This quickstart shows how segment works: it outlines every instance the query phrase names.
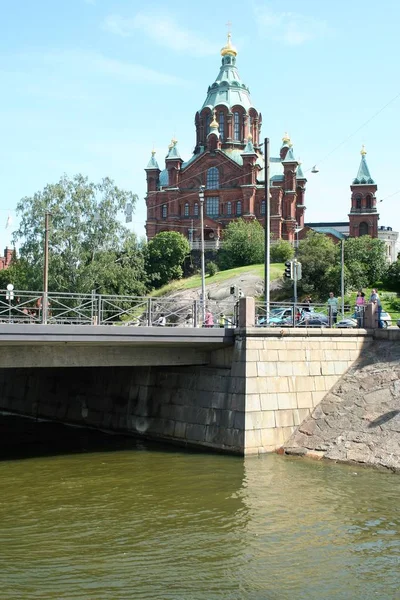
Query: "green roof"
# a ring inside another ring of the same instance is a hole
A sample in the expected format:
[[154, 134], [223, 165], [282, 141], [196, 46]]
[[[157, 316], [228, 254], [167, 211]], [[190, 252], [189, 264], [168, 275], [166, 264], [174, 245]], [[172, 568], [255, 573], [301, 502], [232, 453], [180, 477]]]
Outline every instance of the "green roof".
[[284, 163], [296, 163], [297, 161], [294, 156], [292, 147], [290, 147], [287, 153], [285, 159], [281, 162]]
[[344, 239], [348, 236], [346, 236], [341, 232], [332, 227], [320, 227], [316, 226], [318, 227], [310, 227], [312, 230], [318, 233], [326, 235], [329, 234], [341, 240], [342, 239]]
[[242, 154], [256, 154], [251, 138], [249, 138], [247, 142], [246, 146]]
[[252, 106], [249, 89], [241, 80], [236, 65], [236, 57], [229, 55], [222, 57], [222, 64], [218, 75], [214, 83], [208, 89], [207, 97], [201, 109], [208, 107], [211, 109], [218, 105], [223, 105], [228, 107], [229, 109], [236, 105], [242, 106], [247, 112]]
[[155, 153], [153, 150], [152, 155], [147, 165], [146, 169], [159, 169], [159, 166], [156, 159], [155, 158]]
[[357, 177], [353, 180], [353, 184], [355, 185], [370, 184], [375, 184], [375, 182], [371, 177], [368, 166], [366, 162], [365, 155], [363, 154], [362, 156], [360, 165], [358, 170]]
[[306, 180], [306, 177], [305, 177], [300, 164], [299, 164], [296, 171], [296, 178], [300, 180], [301, 179]]
[[166, 158], [166, 160], [171, 159], [178, 159], [182, 160], [178, 150], [177, 147], [177, 142], [175, 141], [170, 145], [168, 154]]

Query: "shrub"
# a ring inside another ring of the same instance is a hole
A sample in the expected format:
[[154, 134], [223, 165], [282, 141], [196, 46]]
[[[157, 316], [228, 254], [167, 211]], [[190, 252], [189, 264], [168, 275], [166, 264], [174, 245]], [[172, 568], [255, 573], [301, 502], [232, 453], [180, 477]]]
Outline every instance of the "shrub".
[[270, 254], [270, 261], [273, 263], [282, 263], [287, 261], [291, 259], [294, 255], [294, 250], [290, 242], [286, 240], [278, 240], [275, 244], [271, 245]]
[[219, 269], [218, 265], [214, 262], [213, 261], [209, 261], [206, 265], [206, 273], [211, 277], [215, 275], [219, 270]]

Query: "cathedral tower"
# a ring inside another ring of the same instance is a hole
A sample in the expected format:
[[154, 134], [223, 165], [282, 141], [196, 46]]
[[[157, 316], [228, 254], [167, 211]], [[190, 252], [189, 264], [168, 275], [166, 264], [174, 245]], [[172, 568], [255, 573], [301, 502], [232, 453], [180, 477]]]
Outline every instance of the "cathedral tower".
[[352, 237], [359, 237], [365, 235], [369, 235], [374, 238], [378, 237], [378, 224], [379, 216], [376, 205], [376, 196], [377, 186], [375, 182], [372, 178], [365, 157], [367, 153], [363, 145], [361, 152], [361, 161], [356, 178], [353, 181], [351, 187], [351, 209], [349, 215], [349, 235]]

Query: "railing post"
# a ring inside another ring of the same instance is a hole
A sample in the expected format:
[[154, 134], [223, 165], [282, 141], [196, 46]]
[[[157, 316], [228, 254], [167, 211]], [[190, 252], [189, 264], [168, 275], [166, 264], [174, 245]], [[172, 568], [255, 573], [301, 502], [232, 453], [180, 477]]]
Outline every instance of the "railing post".
[[147, 304], [147, 323], [150, 328], [152, 325], [152, 317], [151, 313], [152, 309], [152, 300], [153, 299], [149, 298]]
[[198, 327], [198, 304], [197, 300], [194, 300], [193, 303], [193, 308], [192, 312], [193, 316], [193, 327]]
[[98, 306], [97, 323], [100, 325], [102, 321], [102, 297], [99, 293], [98, 298]]
[[243, 328], [244, 327], [255, 327], [255, 299], [252, 297], [245, 297], [239, 299], [239, 305], [238, 326]]

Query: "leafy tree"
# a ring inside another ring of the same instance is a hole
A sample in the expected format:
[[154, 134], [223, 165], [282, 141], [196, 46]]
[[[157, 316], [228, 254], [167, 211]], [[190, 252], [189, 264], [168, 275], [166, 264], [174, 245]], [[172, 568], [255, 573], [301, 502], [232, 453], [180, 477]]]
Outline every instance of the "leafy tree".
[[299, 292], [313, 295], [322, 298], [326, 298], [329, 291], [340, 292], [340, 256], [339, 249], [331, 239], [325, 235], [310, 231], [305, 239], [299, 242], [298, 259], [302, 265], [302, 278], [299, 282]]
[[270, 261], [273, 263], [280, 263], [285, 262], [293, 258], [294, 250], [292, 244], [286, 240], [280, 239], [275, 244], [271, 245], [270, 254]]
[[344, 248], [344, 256], [345, 264], [349, 272], [349, 284], [351, 288], [356, 289], [363, 287], [373, 286], [377, 282], [381, 280], [387, 271], [387, 267], [384, 242], [378, 239], [367, 236], [362, 236], [357, 238], [349, 238], [345, 241]]
[[257, 220], [247, 221], [243, 219], [239, 219], [229, 223], [223, 233], [223, 247], [220, 253], [219, 261], [222, 268], [226, 269], [248, 265], [260, 263], [264, 261], [264, 248], [265, 240], [264, 229]]
[[392, 263], [388, 269], [383, 279], [383, 282], [385, 289], [397, 292], [400, 295], [400, 258], [398, 258], [396, 262]]
[[190, 252], [190, 247], [187, 238], [178, 232], [170, 231], [168, 232], [162, 232], [158, 234], [148, 243], [146, 251], [146, 267], [149, 278], [153, 286], [157, 288], [162, 286], [173, 280], [182, 278], [183, 272], [182, 266], [186, 257]]
[[142, 250], [135, 237], [120, 221], [118, 217], [128, 204], [135, 205], [138, 197], [131, 192], [121, 190], [107, 177], [97, 184], [89, 182], [88, 178], [79, 174], [70, 179], [65, 174], [57, 184], [48, 184], [43, 190], [21, 200], [17, 206], [17, 213], [20, 217], [19, 229], [14, 232], [14, 243], [20, 242], [20, 259], [15, 266], [16, 273], [26, 272], [25, 287], [34, 290], [41, 290], [43, 285], [44, 212], [51, 212], [49, 239], [49, 290], [68, 292], [89, 292], [93, 289], [109, 293], [144, 293], [146, 280]]

